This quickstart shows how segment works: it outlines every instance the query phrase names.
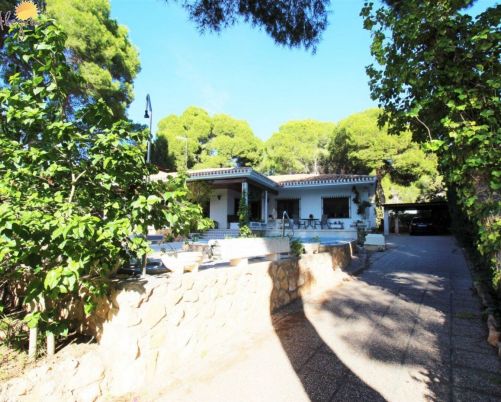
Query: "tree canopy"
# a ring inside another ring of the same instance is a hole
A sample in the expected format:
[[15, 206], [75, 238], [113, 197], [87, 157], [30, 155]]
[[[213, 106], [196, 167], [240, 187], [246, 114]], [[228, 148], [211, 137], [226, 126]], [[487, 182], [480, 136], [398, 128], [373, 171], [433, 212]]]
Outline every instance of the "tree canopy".
[[[119, 24], [110, 17], [110, 0], [45, 0], [46, 9], [44, 14], [55, 19], [60, 27], [66, 35], [65, 49], [66, 60], [78, 74], [81, 78], [78, 83], [74, 83], [73, 87], [68, 89], [73, 96], [68, 102], [66, 107], [71, 106], [76, 109], [91, 99], [104, 99], [106, 103], [117, 119], [125, 116], [125, 110], [133, 99], [133, 81], [140, 69], [139, 57], [136, 49], [129, 40], [127, 28]], [[12, 12], [18, 2], [14, 0], [0, 0], [0, 10]], [[24, 66], [12, 55], [7, 59], [4, 54], [5, 65], [11, 65], [17, 71]], [[7, 34], [5, 29], [0, 36]]]
[[262, 157], [262, 142], [254, 134], [248, 123], [242, 120], [237, 120], [227, 115], [222, 114], [213, 116], [212, 123], [212, 130], [210, 139], [207, 143], [200, 156], [200, 161], [193, 168], [221, 167], [242, 166], [256, 166], [260, 161]]
[[262, 145], [260, 140], [255, 136], [247, 122], [235, 119], [227, 115], [216, 115], [212, 117], [203, 109], [195, 107], [189, 107], [179, 116], [171, 115], [159, 121], [156, 141], [155, 139], [153, 160], [161, 166], [167, 169], [183, 170], [187, 167], [196, 169], [212, 167], [255, 166], [260, 162]]
[[389, 135], [387, 126], [382, 127], [378, 126], [378, 118], [382, 112], [377, 109], [370, 109], [363, 112], [354, 114], [343, 120], [337, 126], [329, 147], [329, 155], [324, 164], [324, 169], [329, 172], [336, 173], [369, 174], [389, 175], [382, 183], [388, 201], [393, 199], [402, 202], [414, 202], [418, 197], [427, 198], [437, 196], [424, 191], [433, 183], [437, 184], [435, 191], [439, 193], [443, 190], [440, 185], [441, 181], [437, 169], [437, 159], [435, 155], [423, 151], [418, 143], [412, 141], [412, 135], [408, 130], [395, 135]]
[[332, 136], [336, 124], [329, 122], [323, 122], [311, 120], [291, 121], [284, 124], [279, 128], [278, 132], [274, 133], [265, 144], [266, 150], [265, 158], [260, 168], [262, 171], [277, 174], [302, 173], [310, 173], [319, 172], [322, 168], [321, 164], [323, 159], [327, 154], [327, 146]]
[[365, 28], [371, 30], [373, 37], [371, 50], [376, 62], [367, 68], [372, 95], [384, 110], [381, 123], [389, 122], [391, 129], [398, 132], [409, 127], [416, 139], [426, 143], [427, 147], [437, 153], [441, 171], [444, 175], [452, 206], [465, 219], [461, 225], [461, 233], [471, 231], [479, 252], [484, 256], [486, 264], [494, 269], [493, 281], [497, 287], [501, 284], [501, 129], [499, 119], [501, 112], [500, 90], [501, 86], [501, 5], [486, 9], [476, 17], [467, 14], [464, 9], [475, 2], [470, 0], [423, 0], [418, 2], [404, 1], [387, 1], [388, 5], [375, 9], [372, 4], [367, 4], [362, 11]]
[[196, 24], [201, 31], [210, 30], [218, 32], [242, 20], [265, 30], [274, 40], [278, 44], [292, 47], [303, 46], [307, 49], [314, 49], [327, 25], [329, 0], [308, 0], [286, 1], [264, 0], [257, 1], [251, 0], [217, 0], [213, 1], [197, 0], [182, 0], [181, 4], [189, 13], [190, 17]]

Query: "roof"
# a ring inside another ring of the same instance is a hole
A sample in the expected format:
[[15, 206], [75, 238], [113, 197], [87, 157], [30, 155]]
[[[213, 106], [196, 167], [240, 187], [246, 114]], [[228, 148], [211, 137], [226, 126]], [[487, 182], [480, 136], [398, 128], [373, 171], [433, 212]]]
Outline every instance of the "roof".
[[309, 185], [341, 184], [376, 183], [376, 176], [364, 175], [329, 174], [289, 174], [287, 175], [278, 175], [268, 176], [268, 178], [276, 182], [281, 187], [293, 187]]
[[[364, 175], [330, 174], [295, 174], [266, 176], [257, 172], [249, 167], [243, 167], [241, 168], [212, 168], [188, 171], [189, 177], [188, 181], [212, 180], [232, 178], [246, 178], [252, 180], [270, 188], [283, 187], [281, 188], [296, 187], [332, 185], [353, 184], [369, 184], [377, 182], [376, 176]], [[162, 171], [157, 174], [151, 176], [152, 180], [161, 180], [171, 176], [176, 175], [176, 173], [167, 173]]]
[[249, 167], [244, 167], [240, 168], [218, 168], [198, 170], [189, 171], [189, 181], [207, 180], [211, 180], [233, 178], [245, 178], [254, 181], [271, 189], [276, 188], [276, 183], [265, 176], [255, 171]]
[[432, 201], [430, 202], [426, 202], [404, 203], [386, 203], [382, 205], [386, 210], [400, 211], [413, 210], [420, 210], [418, 211], [427, 210], [431, 210], [448, 209], [448, 203], [445, 201]]

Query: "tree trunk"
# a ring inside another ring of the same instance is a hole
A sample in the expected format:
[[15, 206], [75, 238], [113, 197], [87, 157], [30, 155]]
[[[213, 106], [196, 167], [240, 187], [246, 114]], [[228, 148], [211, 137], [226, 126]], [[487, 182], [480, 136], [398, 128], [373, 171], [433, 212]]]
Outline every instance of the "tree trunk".
[[47, 332], [47, 356], [53, 356], [55, 353], [55, 339], [54, 334], [49, 332], [48, 334]]
[[28, 355], [30, 359], [36, 359], [37, 351], [37, 343], [38, 329], [39, 328], [35, 327], [29, 329], [29, 350]]

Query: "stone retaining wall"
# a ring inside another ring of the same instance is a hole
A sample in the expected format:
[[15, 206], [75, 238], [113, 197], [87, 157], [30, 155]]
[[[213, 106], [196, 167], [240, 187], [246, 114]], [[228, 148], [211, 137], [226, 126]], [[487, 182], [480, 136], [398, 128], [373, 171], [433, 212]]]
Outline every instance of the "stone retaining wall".
[[[170, 277], [152, 277], [119, 281], [107, 302], [102, 304], [93, 320], [95, 334], [98, 339], [99, 366], [103, 368], [104, 375], [95, 376], [90, 384], [83, 374], [79, 376], [85, 386], [77, 389], [89, 400], [138, 392], [146, 388], [150, 390], [166, 386], [171, 382], [181, 381], [184, 376], [190, 375], [197, 362], [213, 359], [230, 348], [236, 348], [246, 337], [272, 329], [271, 313], [298, 298], [322, 291], [339, 283], [342, 272], [335, 268], [343, 268], [350, 261], [353, 244], [325, 247], [320, 253], [282, 260], [250, 264], [246, 267], [221, 267]], [[44, 388], [27, 372], [23, 379], [32, 383], [28, 388], [30, 397], [42, 400], [48, 396], [41, 392]], [[57, 395], [63, 400], [75, 399], [75, 389], [68, 389], [66, 394]], [[46, 382], [46, 378], [37, 380]]]

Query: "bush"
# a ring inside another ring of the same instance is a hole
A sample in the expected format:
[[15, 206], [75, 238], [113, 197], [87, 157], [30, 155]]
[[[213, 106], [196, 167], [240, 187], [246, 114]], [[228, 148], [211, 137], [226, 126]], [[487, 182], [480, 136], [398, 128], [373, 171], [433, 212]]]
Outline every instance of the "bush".
[[246, 225], [245, 225], [241, 227], [240, 226], [239, 231], [240, 237], [246, 238], [255, 237], [255, 236], [251, 229]]
[[109, 278], [131, 258], [141, 258], [149, 249], [145, 236], [150, 225], [158, 229], [168, 226], [173, 236], [188, 234], [193, 225], [203, 228], [205, 223], [199, 206], [190, 203], [184, 176], [172, 178], [163, 183], [146, 179], [156, 170], [144, 160], [148, 132], [134, 131], [130, 122], [114, 119], [105, 104], [98, 99], [68, 115], [64, 106], [71, 102], [71, 84], [79, 78], [66, 63], [64, 52], [65, 36], [50, 20], [40, 20], [35, 26], [22, 28], [13, 23], [5, 42], [5, 54], [17, 63], [8, 74], [8, 84], [0, 88], [0, 281], [15, 282], [22, 278], [27, 280], [24, 302], [25, 307], [31, 306], [25, 321], [31, 326], [50, 333], [62, 334], [68, 330], [67, 323], [61, 320], [61, 309], [72, 300], [78, 305], [83, 305], [86, 314], [90, 314], [95, 306], [96, 297], [107, 291]]
[[293, 238], [291, 238], [290, 241], [290, 247], [292, 254], [296, 256], [297, 257], [304, 253], [304, 247], [300, 240]]

